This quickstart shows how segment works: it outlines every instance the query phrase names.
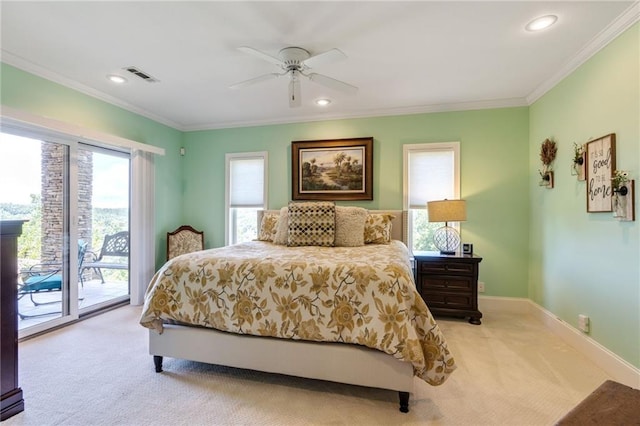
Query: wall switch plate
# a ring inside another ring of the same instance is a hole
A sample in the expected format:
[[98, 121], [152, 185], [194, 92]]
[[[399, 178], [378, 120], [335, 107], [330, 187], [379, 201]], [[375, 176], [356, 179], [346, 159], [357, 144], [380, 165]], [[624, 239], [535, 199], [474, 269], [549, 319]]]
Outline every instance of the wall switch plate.
[[590, 321], [588, 316], [580, 314], [578, 317], [578, 328], [582, 331], [586, 333], [588, 333], [590, 328]]
[[478, 281], [478, 292], [480, 293], [484, 293], [485, 291], [485, 283], [481, 281]]

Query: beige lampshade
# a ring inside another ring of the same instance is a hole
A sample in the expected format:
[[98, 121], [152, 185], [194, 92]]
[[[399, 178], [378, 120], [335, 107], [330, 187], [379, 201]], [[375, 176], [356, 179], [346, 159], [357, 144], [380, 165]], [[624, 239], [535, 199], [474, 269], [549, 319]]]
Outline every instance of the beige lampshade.
[[466, 220], [466, 204], [465, 200], [448, 200], [435, 201], [431, 201], [427, 203], [428, 215], [429, 222], [457, 222]]

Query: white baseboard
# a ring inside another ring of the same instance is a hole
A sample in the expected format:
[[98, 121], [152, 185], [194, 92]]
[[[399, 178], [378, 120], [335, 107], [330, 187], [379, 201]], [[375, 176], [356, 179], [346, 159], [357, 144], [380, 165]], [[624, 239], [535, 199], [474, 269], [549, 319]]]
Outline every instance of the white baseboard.
[[599, 367], [609, 374], [614, 380], [640, 390], [640, 370], [623, 359], [590, 337], [584, 334], [549, 311], [529, 299], [487, 296], [479, 296], [479, 308], [481, 312], [518, 312], [531, 314], [542, 322], [565, 342], [579, 351]]
[[524, 312], [529, 313], [531, 306], [531, 300], [524, 298], [501, 297], [491, 296], [479, 296], [479, 309], [481, 312], [488, 311], [499, 312], [520, 313]]

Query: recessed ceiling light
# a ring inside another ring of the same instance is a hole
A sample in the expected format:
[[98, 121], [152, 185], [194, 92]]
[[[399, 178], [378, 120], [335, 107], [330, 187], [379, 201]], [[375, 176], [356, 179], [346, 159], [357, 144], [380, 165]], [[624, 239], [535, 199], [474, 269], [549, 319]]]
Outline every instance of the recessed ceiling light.
[[557, 20], [557, 16], [553, 15], [547, 15], [535, 19], [528, 23], [525, 28], [528, 31], [537, 31], [545, 29], [549, 27], [554, 24]]
[[107, 75], [107, 78], [112, 82], [118, 84], [122, 84], [126, 82], [127, 81], [124, 77], [117, 75]]
[[318, 99], [317, 101], [316, 99], [316, 104], [320, 106], [326, 106], [330, 104], [331, 102], [331, 100], [327, 99]]

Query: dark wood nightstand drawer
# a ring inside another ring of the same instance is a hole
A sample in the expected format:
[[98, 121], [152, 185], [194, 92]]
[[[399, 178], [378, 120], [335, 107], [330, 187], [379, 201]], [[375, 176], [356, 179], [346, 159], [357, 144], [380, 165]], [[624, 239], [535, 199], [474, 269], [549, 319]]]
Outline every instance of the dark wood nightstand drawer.
[[473, 282], [470, 276], [469, 278], [458, 276], [426, 276], [421, 281], [422, 290], [427, 291], [430, 289], [461, 291], [469, 292], [471, 295], [473, 288]]
[[441, 293], [422, 292], [422, 295], [428, 307], [432, 310], [439, 308], [464, 309], [473, 309], [474, 303], [474, 296], [471, 294]]
[[442, 274], [451, 273], [469, 275], [474, 275], [475, 266], [474, 264], [466, 263], [448, 262], [450, 263], [440, 262], [419, 262], [419, 272], [429, 274]]
[[477, 325], [481, 324], [482, 313], [478, 309], [478, 292], [477, 285], [479, 269], [478, 265], [483, 258], [473, 255], [441, 255], [435, 252], [414, 252], [416, 285], [421, 296], [434, 316], [456, 316], [469, 317], [469, 322]]

